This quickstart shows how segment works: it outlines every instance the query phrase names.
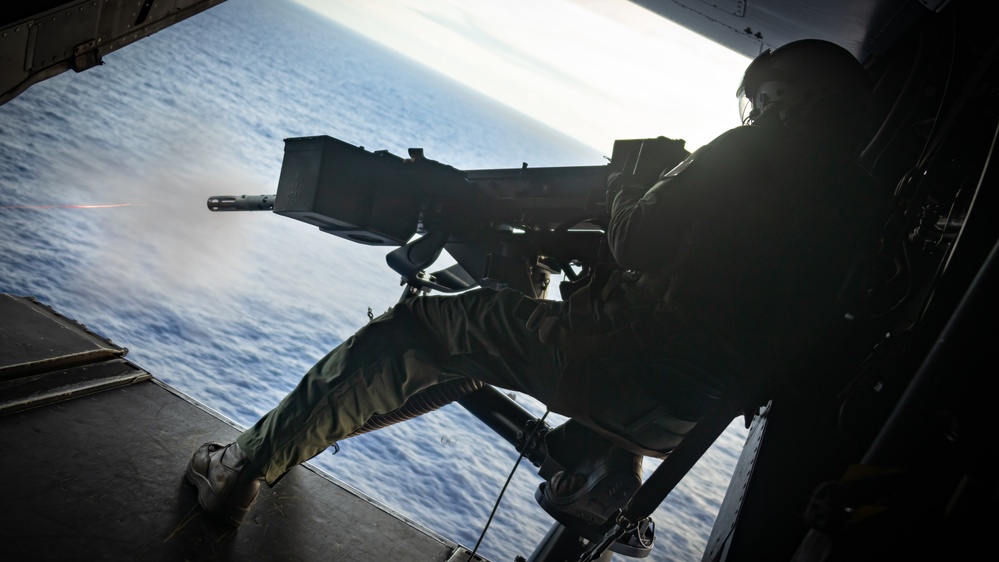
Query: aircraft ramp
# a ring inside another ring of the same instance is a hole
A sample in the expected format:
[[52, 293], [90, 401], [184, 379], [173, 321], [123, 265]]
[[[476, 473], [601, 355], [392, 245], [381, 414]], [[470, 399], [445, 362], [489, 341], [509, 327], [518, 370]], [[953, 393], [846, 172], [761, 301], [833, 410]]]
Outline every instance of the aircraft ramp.
[[201, 442], [234, 439], [237, 428], [124, 359], [126, 351], [30, 298], [0, 295], [0, 560], [86, 559], [121, 560], [220, 560], [455, 561], [468, 559], [466, 550], [424, 529], [306, 465], [293, 469], [276, 488], [263, 488], [251, 513], [237, 529], [212, 520], [198, 507], [195, 491], [183, 478], [188, 459]]

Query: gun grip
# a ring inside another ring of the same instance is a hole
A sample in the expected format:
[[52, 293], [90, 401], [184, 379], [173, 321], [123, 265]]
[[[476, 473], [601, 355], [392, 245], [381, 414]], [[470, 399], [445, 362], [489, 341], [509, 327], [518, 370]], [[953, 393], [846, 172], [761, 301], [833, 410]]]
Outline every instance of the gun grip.
[[435, 232], [429, 232], [424, 235], [401, 246], [390, 252], [386, 257], [387, 264], [395, 271], [407, 279], [412, 279], [415, 274], [425, 270], [438, 259], [449, 237], [447, 233]]

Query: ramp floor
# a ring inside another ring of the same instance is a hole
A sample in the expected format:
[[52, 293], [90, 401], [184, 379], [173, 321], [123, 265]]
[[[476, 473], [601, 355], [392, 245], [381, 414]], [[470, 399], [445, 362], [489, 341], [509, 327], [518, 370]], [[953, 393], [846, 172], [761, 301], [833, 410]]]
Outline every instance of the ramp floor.
[[[457, 546], [342, 486], [327, 476], [304, 466], [295, 468], [274, 489], [263, 487], [252, 512], [238, 529], [216, 522], [199, 508], [194, 488], [182, 478], [189, 458], [202, 442], [213, 439], [228, 440], [237, 436], [236, 428], [149, 376], [123, 377], [137, 382], [122, 384], [118, 367], [111, 386], [96, 385], [92, 390], [72, 392], [60, 401], [49, 395], [35, 405], [25, 401], [23, 380], [30, 380], [31, 388], [43, 386], [44, 372], [21, 372], [0, 386], [0, 403], [4, 391], [16, 393], [16, 408], [3, 410], [0, 419], [0, 560], [86, 559], [121, 560], [231, 560], [448, 561]], [[38, 349], [17, 339], [37, 338], [38, 325], [29, 333], [5, 329], [0, 344], [9, 359], [19, 349]], [[3, 305], [21, 307], [26, 302], [7, 299], [0, 303], [0, 317], [6, 321]], [[44, 338], [67, 331], [65, 322], [58, 322]], [[54, 363], [60, 373], [83, 366]], [[136, 374], [145, 372], [124, 361]]]

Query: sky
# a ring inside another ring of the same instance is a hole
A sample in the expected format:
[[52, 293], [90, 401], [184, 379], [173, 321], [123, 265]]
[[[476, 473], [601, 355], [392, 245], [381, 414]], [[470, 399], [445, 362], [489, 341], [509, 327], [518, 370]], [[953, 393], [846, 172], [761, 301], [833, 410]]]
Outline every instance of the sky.
[[739, 123], [735, 92], [749, 59], [666, 20], [626, 0], [373, 0], [294, 0], [299, 3], [597, 149], [609, 152], [615, 139], [666, 137], [685, 139], [691, 151]]

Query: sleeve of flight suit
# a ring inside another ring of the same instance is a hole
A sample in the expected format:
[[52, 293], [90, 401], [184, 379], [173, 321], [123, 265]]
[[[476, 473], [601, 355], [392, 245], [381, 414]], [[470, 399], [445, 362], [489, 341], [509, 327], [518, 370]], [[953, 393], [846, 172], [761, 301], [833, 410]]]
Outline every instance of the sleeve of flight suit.
[[621, 185], [612, 187], [612, 192], [618, 190], [612, 200], [610, 221], [607, 238], [612, 254], [620, 267], [631, 270], [650, 271], [667, 265], [682, 250], [684, 237], [697, 213], [698, 200], [702, 198], [697, 188], [700, 161], [710, 150], [710, 145], [697, 150], [652, 187], [629, 184], [626, 178], [619, 178]]

